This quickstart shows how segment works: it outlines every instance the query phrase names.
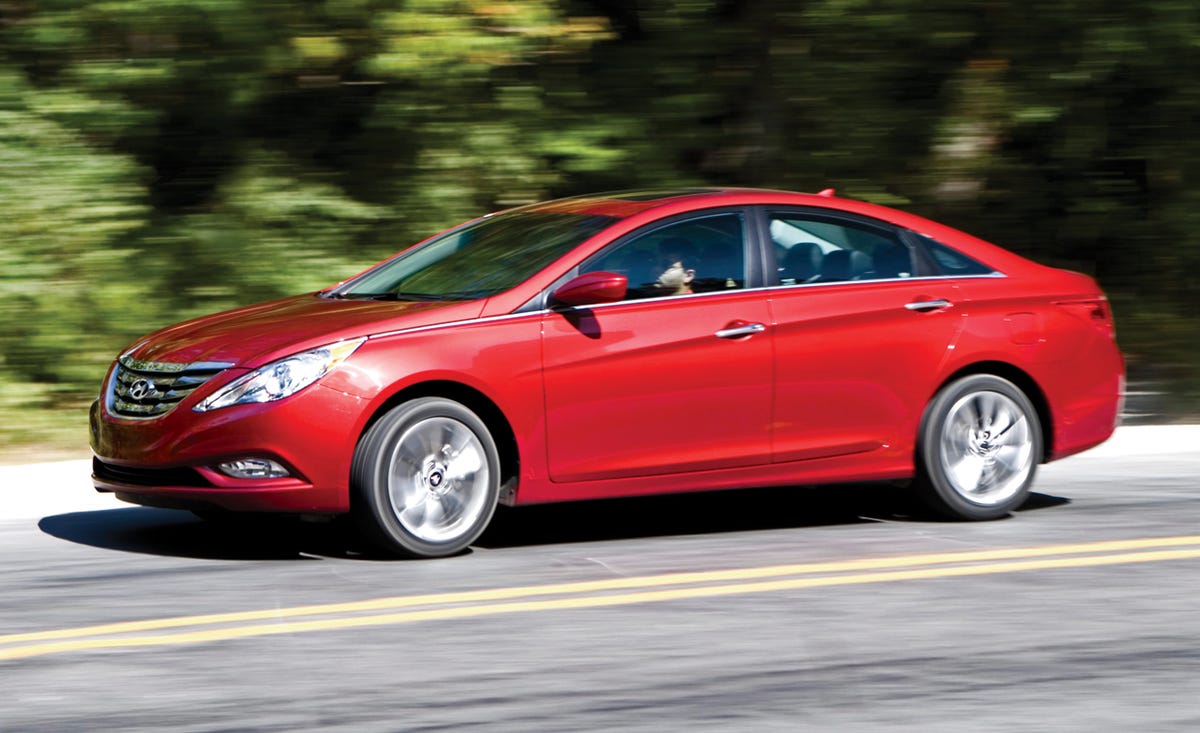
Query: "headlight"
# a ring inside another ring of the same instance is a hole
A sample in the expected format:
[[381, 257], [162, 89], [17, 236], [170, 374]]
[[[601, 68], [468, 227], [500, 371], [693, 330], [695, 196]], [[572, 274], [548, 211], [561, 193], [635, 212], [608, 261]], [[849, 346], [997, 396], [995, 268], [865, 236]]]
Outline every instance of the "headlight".
[[193, 408], [196, 412], [205, 412], [238, 404], [270, 402], [288, 397], [311, 385], [351, 355], [366, 339], [358, 339], [341, 342], [287, 357], [266, 365], [236, 380], [218, 391]]

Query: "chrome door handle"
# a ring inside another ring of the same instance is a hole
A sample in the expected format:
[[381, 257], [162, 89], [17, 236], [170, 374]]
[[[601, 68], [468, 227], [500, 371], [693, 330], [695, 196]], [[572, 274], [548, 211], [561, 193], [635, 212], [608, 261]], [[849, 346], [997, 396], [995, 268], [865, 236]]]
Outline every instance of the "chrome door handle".
[[950, 301], [943, 299], [922, 301], [907, 303], [904, 307], [910, 311], [923, 312], [927, 312], [946, 308], [952, 305]]
[[719, 338], [726, 339], [733, 339], [760, 333], [766, 331], [766, 326], [761, 323], [750, 323], [742, 325], [730, 327], [717, 331], [714, 335]]

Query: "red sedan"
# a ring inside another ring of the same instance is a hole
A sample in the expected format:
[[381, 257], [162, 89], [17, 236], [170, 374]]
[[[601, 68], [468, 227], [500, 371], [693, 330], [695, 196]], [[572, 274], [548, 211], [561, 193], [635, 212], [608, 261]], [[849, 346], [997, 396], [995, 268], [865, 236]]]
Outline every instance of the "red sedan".
[[90, 417], [95, 486], [133, 503], [191, 509], [356, 515], [365, 533], [386, 552], [437, 557], [461, 551], [483, 532], [497, 505], [759, 486], [907, 479], [933, 508], [955, 519], [1002, 517], [1025, 501], [1038, 464], [1095, 446], [1113, 433], [1124, 375], [1107, 300], [1092, 278], [1040, 265], [951, 228], [906, 213], [832, 196], [743, 189], [694, 189], [672, 192], [606, 194], [552, 201], [485, 216], [444, 232], [333, 288], [172, 325], [138, 341], [114, 362]]

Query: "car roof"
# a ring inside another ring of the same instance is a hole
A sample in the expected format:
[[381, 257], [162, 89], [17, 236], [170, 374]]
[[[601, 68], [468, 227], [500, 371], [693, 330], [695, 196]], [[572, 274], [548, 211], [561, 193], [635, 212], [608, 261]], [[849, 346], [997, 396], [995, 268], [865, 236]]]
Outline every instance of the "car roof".
[[553, 200], [521, 207], [521, 211], [534, 211], [554, 213], [571, 213], [599, 215], [622, 219], [653, 209], [672, 204], [690, 202], [698, 204], [706, 200], [710, 203], [720, 203], [720, 199], [741, 194], [766, 194], [796, 196], [804, 195], [791, 192], [752, 188], [716, 187], [694, 187], [690, 188], [611, 191]]
[[861, 215], [902, 227], [964, 249], [969, 255], [981, 259], [998, 270], [1007, 271], [1036, 265], [1023, 257], [959, 230], [912, 213], [855, 199], [837, 197], [833, 189], [825, 189], [816, 194], [765, 188], [709, 186], [662, 189], [625, 190], [596, 193], [535, 203], [509, 211], [581, 214], [610, 217], [615, 220], [628, 220], [626, 226], [640, 225], [647, 218], [723, 206], [764, 205], [808, 206], [830, 211]]

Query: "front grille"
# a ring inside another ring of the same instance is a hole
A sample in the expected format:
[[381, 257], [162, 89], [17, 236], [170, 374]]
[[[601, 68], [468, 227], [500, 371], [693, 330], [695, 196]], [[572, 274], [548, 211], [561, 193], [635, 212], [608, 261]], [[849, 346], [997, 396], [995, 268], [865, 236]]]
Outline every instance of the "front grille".
[[109, 388], [108, 403], [109, 411], [121, 417], [134, 418], [152, 418], [162, 416], [169, 412], [181, 401], [199, 387], [232, 364], [212, 362], [200, 362], [188, 364], [142, 361], [123, 356], [118, 359]]
[[171, 486], [202, 487], [213, 487], [205, 478], [194, 469], [185, 467], [164, 469], [118, 466], [93, 457], [93, 475], [98, 479], [127, 485], [152, 487]]

